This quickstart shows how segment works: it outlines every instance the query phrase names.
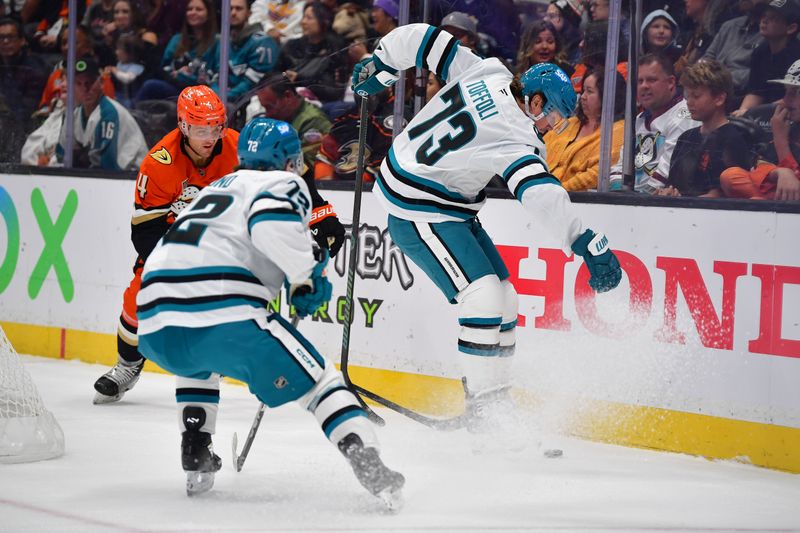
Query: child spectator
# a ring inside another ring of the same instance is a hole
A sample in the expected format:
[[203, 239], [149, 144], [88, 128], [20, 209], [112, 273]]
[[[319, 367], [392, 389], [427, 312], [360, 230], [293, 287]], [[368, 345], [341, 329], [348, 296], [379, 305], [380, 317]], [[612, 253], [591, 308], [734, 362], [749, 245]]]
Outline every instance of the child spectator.
[[724, 169], [734, 166], [749, 168], [752, 156], [748, 145], [739, 128], [729, 122], [726, 113], [726, 106], [732, 94], [733, 87], [730, 73], [717, 61], [703, 61], [687, 67], [680, 79], [691, 117], [700, 122], [700, 126], [685, 131], [678, 139], [671, 161], [667, 186], [656, 193], [665, 196], [692, 196], [721, 197], [720, 176]]
[[726, 169], [720, 177], [721, 186], [725, 196], [738, 198], [769, 199], [788, 201], [800, 201], [800, 180], [798, 176], [800, 155], [800, 60], [794, 62], [782, 79], [769, 80], [770, 83], [782, 85], [785, 90], [784, 98], [776, 104], [770, 123], [772, 131], [774, 152], [768, 156], [769, 161], [761, 161], [751, 170], [746, 167], [734, 167]]
[[800, 2], [796, 0], [771, 0], [761, 18], [760, 31], [765, 40], [752, 53], [750, 65], [750, 75], [747, 87], [747, 93], [738, 109], [732, 115], [741, 116], [749, 109], [764, 103], [774, 102], [783, 96], [783, 91], [780, 86], [768, 83], [768, 80], [782, 77], [792, 63], [800, 58], [800, 42], [796, 39], [800, 28]]
[[117, 100], [127, 108], [131, 108], [133, 104], [133, 97], [142, 83], [141, 76], [145, 69], [141, 62], [142, 44], [138, 37], [131, 34], [121, 36], [117, 41], [116, 48], [117, 65], [108, 67], [109, 72], [113, 77]]
[[679, 31], [677, 23], [673, 17], [666, 11], [662, 9], [651, 11], [644, 19], [641, 28], [641, 40], [640, 57], [649, 54], [659, 54], [670, 58], [673, 63], [679, 58], [682, 53], [682, 49], [678, 43]]
[[596, 188], [599, 172], [600, 134], [600, 122], [603, 103], [614, 106], [614, 116], [612, 152], [612, 162], [618, 159], [624, 138], [624, 124], [625, 82], [621, 75], [616, 72], [616, 98], [614, 102], [603, 102], [603, 70], [591, 71], [584, 81], [576, 115], [568, 119], [564, 128], [560, 131], [556, 128], [545, 134], [544, 139], [547, 149], [547, 163], [551, 173], [561, 181], [563, 187], [569, 191], [583, 191]]
[[[644, 109], [636, 118], [635, 130], [636, 140], [634, 163], [634, 190], [641, 193], [652, 194], [663, 188], [669, 175], [671, 158], [679, 137], [685, 130], [701, 125], [691, 118], [685, 99], [677, 90], [677, 83], [672, 59], [653, 53], [641, 57], [638, 64], [637, 99], [640, 106]], [[624, 150], [620, 151], [620, 159], [611, 170], [611, 190], [622, 189]]]

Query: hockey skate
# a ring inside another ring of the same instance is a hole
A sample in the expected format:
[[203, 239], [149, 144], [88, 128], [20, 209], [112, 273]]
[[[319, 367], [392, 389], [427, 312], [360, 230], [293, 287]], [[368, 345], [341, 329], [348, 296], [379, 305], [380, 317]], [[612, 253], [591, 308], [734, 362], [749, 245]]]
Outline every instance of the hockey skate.
[[526, 444], [522, 425], [517, 408], [510, 394], [510, 386], [506, 385], [473, 393], [467, 387], [464, 379], [466, 430], [473, 435], [472, 446], [474, 453], [484, 453], [500, 451], [521, 451]]
[[96, 392], [93, 402], [95, 404], [101, 404], [112, 403], [120, 400], [127, 391], [133, 388], [139, 379], [145, 360], [143, 359], [137, 362], [133, 363], [128, 362], [120, 358], [117, 364], [110, 370], [98, 379], [94, 385]]
[[182, 432], [182, 466], [186, 474], [186, 489], [188, 497], [206, 492], [212, 488], [214, 483], [215, 473], [221, 469], [221, 458], [214, 453], [210, 434], [192, 429]]
[[360, 437], [354, 433], [350, 433], [338, 443], [338, 448], [350, 463], [358, 480], [370, 493], [379, 498], [390, 511], [397, 511], [401, 508], [403, 503], [401, 490], [405, 481], [404, 475], [391, 470], [383, 464], [376, 449], [364, 446]]

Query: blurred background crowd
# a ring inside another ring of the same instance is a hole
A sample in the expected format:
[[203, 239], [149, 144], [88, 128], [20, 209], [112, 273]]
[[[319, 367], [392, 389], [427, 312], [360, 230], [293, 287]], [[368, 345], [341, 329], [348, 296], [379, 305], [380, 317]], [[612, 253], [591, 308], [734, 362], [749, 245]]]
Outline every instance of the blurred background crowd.
[[[800, 201], [800, 41], [800, 0], [643, 0], [641, 13], [631, 14], [628, 0], [622, 1], [618, 57], [606, 58], [610, 9], [609, 0], [410, 0], [407, 15], [409, 23], [424, 21], [447, 30], [481, 57], [497, 56], [516, 74], [542, 61], [556, 63], [571, 77], [579, 102], [576, 115], [545, 135], [550, 169], [569, 191], [594, 190], [598, 188], [602, 108], [612, 106], [610, 189], [651, 195], [725, 197]], [[291, 122], [300, 133], [309, 170], [317, 180], [351, 180], [355, 178], [358, 112], [349, 84], [354, 64], [369, 55], [382, 38], [402, 21], [400, 0], [230, 0], [229, 39], [221, 40], [221, 0], [76, 0], [73, 167], [136, 170], [148, 148], [175, 126], [175, 99], [184, 86], [206, 84], [226, 97], [230, 127], [238, 129], [252, 116], [263, 115]], [[39, 166], [62, 166], [65, 160], [68, 0], [0, 0], [0, 162]], [[435, 97], [443, 82], [424, 72], [410, 72], [404, 85], [371, 98], [365, 180], [372, 179], [396, 132], [424, 101]], [[626, 83], [633, 84], [635, 100], [630, 126], [635, 132], [633, 172], [623, 172]], [[615, 98], [604, 98], [606, 61], [615, 63]], [[221, 48], [227, 47], [227, 81], [220, 88]], [[629, 68], [629, 45], [636, 45], [635, 68]], [[632, 30], [635, 16], [641, 19], [639, 34]]]

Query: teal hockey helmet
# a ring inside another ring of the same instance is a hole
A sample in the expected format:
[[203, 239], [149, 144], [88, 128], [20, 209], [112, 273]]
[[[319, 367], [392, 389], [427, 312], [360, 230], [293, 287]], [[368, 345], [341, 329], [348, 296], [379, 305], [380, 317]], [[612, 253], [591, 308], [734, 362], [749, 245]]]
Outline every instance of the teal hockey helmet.
[[542, 114], [538, 117], [531, 117], [537, 120], [555, 110], [564, 118], [569, 118], [575, 113], [577, 102], [577, 96], [574, 90], [570, 79], [562, 69], [551, 63], [539, 63], [529, 68], [520, 78], [527, 111], [530, 96], [540, 92], [546, 100]]
[[295, 129], [287, 122], [261, 117], [257, 117], [248, 122], [240, 133], [237, 149], [240, 164], [240, 168], [258, 170], [287, 170], [288, 163], [292, 162], [291, 170], [299, 174], [303, 173], [305, 169], [300, 139]]

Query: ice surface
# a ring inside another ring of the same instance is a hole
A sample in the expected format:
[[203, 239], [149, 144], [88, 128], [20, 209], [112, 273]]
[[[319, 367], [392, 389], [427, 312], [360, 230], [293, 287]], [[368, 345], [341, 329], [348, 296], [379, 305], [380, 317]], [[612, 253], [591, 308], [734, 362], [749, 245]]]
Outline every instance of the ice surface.
[[564, 457], [548, 460], [536, 445], [518, 454], [474, 455], [466, 433], [438, 433], [390, 412], [381, 411], [389, 423], [379, 431], [386, 464], [406, 474], [405, 507], [399, 514], [387, 514], [380, 503], [360, 487], [339, 452], [326, 440], [312, 416], [292, 405], [267, 413], [242, 473], [233, 471], [230, 448], [233, 431], [244, 441], [258, 403], [243, 387], [223, 384], [215, 446], [224, 463], [211, 493], [190, 499], [185, 495], [174, 394], [174, 378], [146, 372], [136, 387], [119, 404], [92, 406], [93, 381], [107, 369], [78, 362], [26, 357], [25, 362], [45, 401], [65, 430], [67, 453], [60, 459], [28, 464], [0, 465], [0, 532], [60, 531], [79, 532], [122, 531], [129, 532], [382, 531], [727, 531], [800, 530], [800, 476], [729, 462], [712, 462], [699, 458], [592, 443], [560, 436], [543, 437], [544, 447], [563, 448]]

